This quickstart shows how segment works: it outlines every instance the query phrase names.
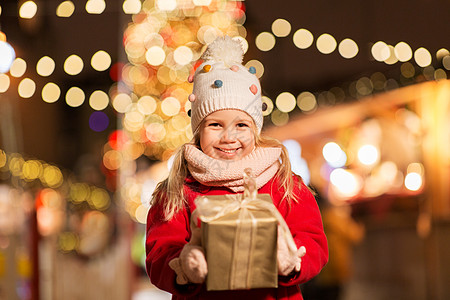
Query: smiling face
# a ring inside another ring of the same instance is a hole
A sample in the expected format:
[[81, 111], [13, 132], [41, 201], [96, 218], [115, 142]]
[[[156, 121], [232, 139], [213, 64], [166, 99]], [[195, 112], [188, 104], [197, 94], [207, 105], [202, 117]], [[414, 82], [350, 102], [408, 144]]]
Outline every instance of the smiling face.
[[210, 157], [225, 160], [237, 160], [241, 159], [252, 152], [255, 146], [255, 137], [254, 133], [255, 127], [253, 120], [248, 114], [242, 111], [233, 109], [229, 110], [222, 110], [216, 111], [210, 114], [205, 118], [200, 127], [200, 147], [202, 151]]

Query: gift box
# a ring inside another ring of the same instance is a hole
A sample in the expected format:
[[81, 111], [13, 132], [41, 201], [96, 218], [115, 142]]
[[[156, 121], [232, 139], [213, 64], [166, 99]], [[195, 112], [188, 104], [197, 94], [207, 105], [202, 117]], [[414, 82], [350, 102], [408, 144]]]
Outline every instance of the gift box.
[[256, 199], [242, 199], [242, 195], [204, 196], [197, 200], [197, 212], [201, 221], [202, 245], [205, 251], [208, 268], [206, 283], [207, 290], [229, 290], [263, 288], [274, 288], [278, 287], [277, 256], [277, 228], [279, 220], [274, 215], [274, 210], [279, 213], [272, 202], [270, 195], [257, 194]]

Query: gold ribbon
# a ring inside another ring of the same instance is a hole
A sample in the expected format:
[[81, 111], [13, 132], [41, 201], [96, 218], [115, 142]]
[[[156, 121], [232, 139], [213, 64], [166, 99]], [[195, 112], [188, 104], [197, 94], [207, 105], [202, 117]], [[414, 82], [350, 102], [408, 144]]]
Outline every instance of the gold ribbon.
[[[285, 239], [290, 252], [294, 255], [298, 251], [290, 231], [283, 217], [273, 203], [258, 199], [255, 180], [251, 175], [251, 170], [246, 169], [244, 173], [244, 194], [232, 194], [224, 195], [225, 199], [218, 201], [212, 201], [206, 196], [199, 197], [195, 200], [196, 208], [192, 215], [192, 225], [197, 226], [196, 221], [198, 217], [202, 222], [210, 222], [233, 212], [239, 211], [239, 216], [237, 223], [236, 235], [233, 247], [232, 262], [230, 281], [230, 289], [236, 289], [247, 288], [251, 277], [249, 273], [252, 269], [250, 265], [253, 246], [252, 244], [255, 239], [257, 222], [251, 211], [256, 211], [261, 210], [269, 212], [277, 221], [282, 230], [282, 236], [280, 237]], [[239, 252], [249, 253], [247, 257], [236, 254]], [[245, 222], [243, 221], [251, 218], [251, 222]]]

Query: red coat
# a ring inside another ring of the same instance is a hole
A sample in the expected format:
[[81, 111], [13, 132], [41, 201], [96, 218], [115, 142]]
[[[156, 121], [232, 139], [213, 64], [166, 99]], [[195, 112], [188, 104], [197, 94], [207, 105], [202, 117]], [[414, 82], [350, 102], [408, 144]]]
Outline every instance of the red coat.
[[[275, 299], [303, 299], [298, 285], [311, 279], [318, 274], [328, 260], [328, 250], [327, 241], [323, 229], [321, 216], [314, 197], [305, 185], [301, 189], [296, 187], [294, 191], [300, 196], [298, 203], [292, 202], [290, 209], [287, 201], [280, 202], [282, 195], [282, 191], [273, 178], [257, 192], [271, 194], [274, 204], [285, 219], [288, 226], [298, 247], [305, 246], [306, 254], [302, 259], [300, 272], [292, 276], [279, 276], [279, 287], [271, 289], [258, 289], [231, 291], [206, 291], [205, 285], [190, 284], [186, 285], [176, 285], [175, 280], [175, 273], [168, 265], [169, 261], [179, 256], [182, 248], [190, 239], [190, 214], [195, 208], [194, 199], [200, 195], [220, 195], [232, 193], [229, 189], [222, 187], [211, 187], [205, 186], [196, 181], [190, 176], [185, 181], [185, 194], [187, 198], [189, 207], [176, 214], [173, 219], [167, 222], [162, 219], [162, 209], [160, 205], [151, 206], [147, 219], [146, 258], [146, 269], [152, 283], [159, 288], [173, 294], [173, 299], [185, 300], [202, 299], [226, 300]], [[294, 177], [297, 183], [298, 178]]]

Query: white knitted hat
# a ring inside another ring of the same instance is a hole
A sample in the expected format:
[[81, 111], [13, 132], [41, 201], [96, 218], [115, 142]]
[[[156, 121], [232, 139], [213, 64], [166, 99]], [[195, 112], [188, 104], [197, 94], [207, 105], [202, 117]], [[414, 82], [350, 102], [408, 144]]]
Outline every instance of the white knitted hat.
[[191, 125], [193, 133], [197, 129], [203, 118], [212, 113], [219, 110], [230, 109], [235, 109], [243, 111], [252, 117], [257, 128], [258, 133], [260, 133], [263, 123], [261, 89], [254, 67], [247, 68], [242, 65], [243, 54], [243, 50], [240, 42], [227, 36], [218, 38], [208, 46], [201, 58], [204, 62], [198, 67], [193, 76], [190, 76], [189, 81], [194, 83], [193, 88], [193, 92], [188, 98], [192, 102], [191, 109]]

